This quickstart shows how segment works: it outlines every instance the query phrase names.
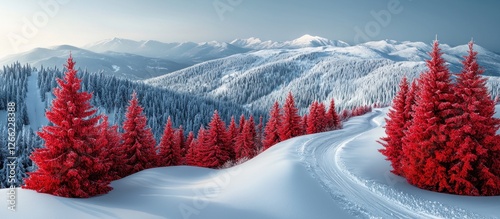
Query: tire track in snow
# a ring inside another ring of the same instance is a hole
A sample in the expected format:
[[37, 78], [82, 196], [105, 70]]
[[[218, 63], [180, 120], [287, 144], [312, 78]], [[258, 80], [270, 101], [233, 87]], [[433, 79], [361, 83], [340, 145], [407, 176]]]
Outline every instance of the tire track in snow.
[[297, 148], [301, 160], [313, 178], [317, 180], [324, 189], [329, 193], [333, 200], [340, 204], [352, 215], [356, 217], [371, 218], [481, 218], [481, 216], [464, 210], [445, 206], [438, 202], [420, 199], [385, 185], [378, 183], [372, 182], [359, 178], [348, 171], [340, 156], [342, 149], [355, 139], [380, 125], [374, 119], [383, 115], [383, 111], [377, 110], [374, 112], [365, 116], [353, 118], [340, 130], [312, 135], [310, 139]]

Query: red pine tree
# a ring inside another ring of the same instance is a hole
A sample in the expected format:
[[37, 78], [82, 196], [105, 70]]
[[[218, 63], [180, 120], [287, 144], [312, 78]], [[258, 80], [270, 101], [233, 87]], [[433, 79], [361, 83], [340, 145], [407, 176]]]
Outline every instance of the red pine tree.
[[411, 124], [413, 120], [414, 113], [414, 109], [413, 109], [416, 103], [416, 97], [418, 90], [417, 81], [415, 78], [409, 88], [408, 93], [406, 98], [404, 111], [405, 111], [404, 115], [406, 119], [406, 123], [404, 129], [407, 130]]
[[238, 126], [238, 134], [242, 132], [245, 124], [245, 116], [242, 114], [240, 117], [239, 123]]
[[197, 136], [197, 138], [192, 141], [187, 152], [186, 157], [186, 161], [187, 165], [194, 166], [202, 166], [201, 161], [199, 154], [200, 146], [201, 148], [204, 143], [206, 138], [205, 135], [206, 131], [202, 124], [199, 130]]
[[188, 135], [185, 142], [184, 143], [185, 152], [183, 158], [183, 164], [185, 165], [189, 165], [187, 159], [188, 155], [188, 151], [190, 150], [191, 145], [194, 140], [194, 134], [191, 130], [188, 134]]
[[121, 147], [121, 136], [118, 130], [118, 125], [109, 126], [108, 117], [103, 115], [103, 121], [100, 125], [99, 132], [98, 143], [102, 149], [103, 157], [107, 158], [110, 164], [110, 168], [107, 173], [110, 178], [110, 180], [114, 180], [119, 179], [122, 174], [123, 170], [123, 166], [125, 155], [124, 157], [123, 151]]
[[265, 131], [263, 143], [264, 150], [265, 150], [276, 144], [281, 141], [280, 140], [279, 133], [279, 128], [281, 124], [281, 111], [278, 102], [275, 102], [269, 114], [269, 119], [265, 127]]
[[254, 120], [253, 116], [250, 116], [249, 120], [246, 121], [245, 124], [243, 131], [239, 134], [235, 145], [235, 149], [236, 161], [238, 161], [244, 158], [246, 158], [250, 159], [254, 157], [256, 153], [256, 133]]
[[231, 119], [230, 124], [228, 128], [228, 132], [227, 134], [229, 138], [230, 144], [230, 160], [234, 160], [235, 158], [235, 145], [237, 137], [239, 133], [239, 130], [235, 122], [234, 116], [232, 116]]
[[494, 118], [495, 108], [495, 104], [486, 86], [486, 79], [481, 77], [483, 71], [479, 66], [477, 62], [477, 52], [473, 51], [473, 42], [469, 42], [469, 53], [463, 62], [463, 70], [458, 76], [455, 93], [458, 98], [454, 107], [459, 111], [457, 115], [449, 120], [456, 126], [451, 132], [451, 139], [448, 146], [456, 150], [452, 154], [452, 165], [450, 171], [450, 184], [453, 186], [450, 192], [461, 195], [500, 195], [500, 175], [494, 168], [494, 162], [498, 162], [500, 158], [500, 143], [496, 138], [496, 132], [500, 126], [500, 120]]
[[456, 113], [452, 105], [454, 101], [454, 95], [451, 84], [450, 75], [443, 58], [437, 41], [434, 41], [433, 50], [430, 54], [431, 60], [427, 61], [428, 71], [422, 74], [419, 80], [419, 90], [418, 97], [416, 101], [415, 112], [412, 124], [409, 128], [406, 142], [409, 142], [403, 148], [403, 152], [406, 157], [403, 164], [403, 174], [407, 179], [409, 183], [421, 188], [441, 192], [448, 192], [452, 189], [449, 183], [448, 174], [453, 149], [446, 145], [449, 139], [451, 126], [446, 121]]
[[281, 120], [281, 124], [279, 128], [280, 140], [283, 141], [294, 137], [299, 136], [302, 134], [301, 122], [301, 118], [298, 114], [298, 110], [295, 106], [295, 103], [294, 98], [291, 92], [290, 91], [283, 107], [283, 115]]
[[155, 167], [158, 161], [158, 157], [156, 154], [156, 149], [155, 147], [156, 143], [151, 130], [147, 125], [147, 119], [143, 113], [143, 109], [139, 104], [136, 92], [134, 92], [128, 106], [126, 113], [126, 119], [123, 124], [123, 141], [122, 148], [125, 154], [124, 171], [122, 177], [138, 172], [142, 170]]
[[227, 136], [227, 131], [224, 123], [216, 110], [213, 115], [212, 119], [209, 125], [209, 129], [206, 134], [206, 138], [203, 143], [199, 145], [198, 155], [201, 160], [201, 167], [216, 168], [221, 166], [225, 163], [230, 160], [230, 144], [229, 140]]
[[98, 121], [101, 117], [95, 116], [96, 110], [92, 108], [90, 101], [92, 94], [85, 92], [80, 92], [81, 80], [76, 76], [77, 72], [74, 68], [75, 64], [70, 54], [66, 65], [67, 71], [63, 79], [57, 79], [58, 87], [54, 89], [55, 98], [52, 103], [51, 109], [45, 113], [52, 125], [43, 127], [41, 131], [37, 133], [45, 142], [45, 147], [34, 151], [31, 158], [39, 168], [34, 172], [29, 173], [29, 177], [25, 180], [25, 188], [64, 197], [88, 197], [109, 192], [111, 189], [107, 175], [110, 165], [102, 155], [102, 149], [96, 141], [99, 133]]
[[174, 143], [176, 144], [175, 148], [179, 148], [180, 150], [180, 160], [178, 164], [176, 165], [181, 165], [184, 163], [183, 158], [185, 157], [186, 149], [185, 144], [184, 131], [182, 125], [180, 127], [174, 131]]
[[386, 160], [390, 161], [393, 168], [392, 172], [397, 175], [403, 175], [401, 160], [403, 159], [403, 142], [402, 140], [406, 132], [405, 128], [407, 121], [406, 111], [405, 110], [409, 91], [408, 82], [405, 76], [401, 81], [399, 86], [399, 90], [395, 97], [394, 96], [392, 107], [389, 111], [388, 116], [388, 120], [386, 117], [386, 124], [385, 129], [386, 137], [382, 137], [380, 143], [385, 147], [379, 150], [385, 157], [386, 155]]
[[170, 117], [168, 117], [161, 140], [158, 146], [159, 150], [158, 162], [158, 166], [172, 166], [179, 165], [182, 159], [181, 153], [181, 149], [179, 144], [175, 142], [174, 130], [172, 126], [172, 122]]
[[316, 101], [314, 101], [311, 105], [310, 107], [309, 114], [307, 118], [307, 126], [306, 133], [308, 134], [312, 134], [322, 132], [326, 130], [326, 123], [325, 125], [326, 120], [326, 116], [325, 107], [321, 102], [321, 104]]
[[194, 139], [194, 134], [191, 130], [188, 134], [188, 135], [185, 142], [185, 146], [184, 146], [186, 149], [186, 154], [187, 152], [187, 151], [189, 148], [191, 144]]
[[330, 102], [329, 108], [327, 114], [326, 112], [327, 129], [331, 130], [335, 130], [341, 128], [341, 122], [338, 114], [335, 108], [335, 103], [333, 97]]
[[263, 144], [264, 136], [263, 138], [264, 133], [263, 120], [263, 116], [260, 116], [259, 118], [259, 122], [256, 127], [256, 143], [255, 147], [257, 152], [257, 154], [263, 151]]
[[301, 121], [302, 125], [302, 131], [304, 135], [307, 134], [308, 122], [308, 114], [304, 114]]

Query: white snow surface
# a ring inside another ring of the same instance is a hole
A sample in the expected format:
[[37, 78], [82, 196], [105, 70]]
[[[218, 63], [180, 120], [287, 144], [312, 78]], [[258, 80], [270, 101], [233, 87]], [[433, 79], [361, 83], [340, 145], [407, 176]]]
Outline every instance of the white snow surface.
[[[17, 212], [13, 212], [7, 209], [7, 203], [0, 207], [1, 218], [184, 218], [250, 218], [313, 218], [317, 219], [328, 218], [494, 218], [500, 216], [500, 196], [488, 197], [472, 197], [444, 194], [422, 190], [408, 184], [405, 180], [390, 173], [390, 165], [377, 150], [382, 147], [375, 141], [384, 135], [384, 119], [389, 108], [383, 108], [362, 116], [353, 118], [344, 124], [344, 129], [294, 138], [276, 145], [253, 159], [242, 164], [225, 170], [216, 170], [186, 166], [157, 168], [143, 171], [112, 183], [113, 190], [108, 194], [86, 199], [62, 198], [23, 189], [16, 189]], [[6, 201], [8, 189], [1, 189], [0, 196]], [[497, 117], [500, 117], [500, 106], [497, 106]]]
[[[42, 101], [40, 97], [40, 91], [37, 87], [37, 82], [38, 72], [34, 71], [28, 78], [28, 86], [27, 84], [28, 89], [26, 97], [26, 104], [28, 116], [29, 122], [30, 120], [30, 125], [33, 130], [37, 130], [44, 125], [48, 124], [48, 120], [45, 115], [45, 102]], [[50, 96], [49, 94], [45, 96]]]

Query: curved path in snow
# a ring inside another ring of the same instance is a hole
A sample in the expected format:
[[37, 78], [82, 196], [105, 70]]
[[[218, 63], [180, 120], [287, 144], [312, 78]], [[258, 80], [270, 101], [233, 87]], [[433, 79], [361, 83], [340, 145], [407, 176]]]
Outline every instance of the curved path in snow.
[[379, 183], [370, 182], [356, 176], [348, 171], [340, 156], [344, 147], [349, 147], [349, 143], [360, 136], [373, 129], [380, 126], [376, 121], [386, 114], [379, 110], [375, 110], [374, 112], [360, 117], [353, 118], [345, 124], [342, 130], [317, 134], [298, 148], [299, 155], [306, 168], [311, 174], [331, 196], [331, 197], [352, 215], [357, 217], [370, 218], [448, 218], [452, 217], [475, 218], [480, 218], [480, 216], [464, 210], [451, 208], [429, 200], [423, 200], [390, 187]]

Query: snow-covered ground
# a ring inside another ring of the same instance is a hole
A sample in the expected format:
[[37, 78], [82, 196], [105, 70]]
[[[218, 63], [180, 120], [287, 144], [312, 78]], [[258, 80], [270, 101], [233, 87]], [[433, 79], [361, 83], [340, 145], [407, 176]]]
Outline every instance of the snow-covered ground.
[[[287, 218], [381, 218], [494, 218], [500, 216], [500, 196], [490, 197], [469, 197], [436, 193], [422, 190], [407, 184], [405, 180], [390, 173], [389, 163], [377, 151], [381, 146], [374, 141], [384, 135], [384, 118], [388, 109], [384, 108], [360, 117], [353, 118], [345, 124], [343, 130], [294, 138], [276, 145], [248, 162], [225, 170], [215, 170], [185, 166], [158, 168], [143, 171], [112, 183], [113, 190], [108, 194], [87, 199], [73, 199], [57, 197], [17, 188], [17, 212], [12, 212], [5, 207], [0, 207], [1, 218], [199, 218]], [[0, 197], [6, 201], [8, 189], [2, 189], [0, 193]]]
[[[34, 71], [28, 78], [28, 86], [27, 84], [28, 89], [26, 99], [26, 103], [29, 121], [32, 129], [37, 130], [44, 125], [48, 124], [48, 120], [45, 116], [45, 102], [42, 101], [40, 97], [40, 90], [37, 89], [37, 82], [38, 72]], [[50, 98], [50, 95], [46, 95], [46, 97]]]

